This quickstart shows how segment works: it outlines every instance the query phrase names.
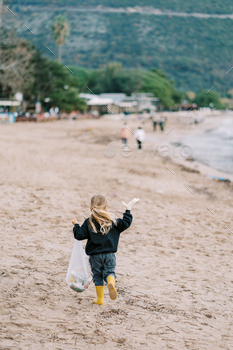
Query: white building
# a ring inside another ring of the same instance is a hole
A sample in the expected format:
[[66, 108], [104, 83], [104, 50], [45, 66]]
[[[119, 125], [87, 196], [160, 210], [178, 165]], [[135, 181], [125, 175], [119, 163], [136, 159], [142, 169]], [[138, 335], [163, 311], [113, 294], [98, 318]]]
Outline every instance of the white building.
[[145, 110], [152, 110], [154, 111], [158, 109], [159, 98], [155, 97], [154, 97], [153, 93], [134, 93], [130, 96], [125, 97], [125, 101], [137, 101], [138, 105], [138, 110], [139, 112]]
[[125, 112], [137, 113], [144, 110], [156, 110], [158, 103], [159, 99], [155, 97], [154, 98], [152, 93], [135, 93], [130, 96], [126, 96], [126, 94], [122, 93], [103, 93], [99, 95], [82, 93], [78, 96], [85, 99], [90, 111], [97, 111], [102, 114], [107, 113], [117, 114]]

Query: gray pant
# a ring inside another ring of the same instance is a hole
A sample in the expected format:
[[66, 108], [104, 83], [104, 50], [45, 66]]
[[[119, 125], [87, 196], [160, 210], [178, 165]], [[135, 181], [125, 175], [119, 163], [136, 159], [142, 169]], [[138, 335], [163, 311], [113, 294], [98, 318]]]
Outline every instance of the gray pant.
[[115, 272], [116, 262], [116, 258], [114, 253], [102, 253], [104, 254], [99, 254], [91, 256], [90, 257], [89, 259], [95, 285], [96, 286], [103, 286], [104, 284], [104, 280], [107, 284], [107, 278], [110, 274], [116, 278]]

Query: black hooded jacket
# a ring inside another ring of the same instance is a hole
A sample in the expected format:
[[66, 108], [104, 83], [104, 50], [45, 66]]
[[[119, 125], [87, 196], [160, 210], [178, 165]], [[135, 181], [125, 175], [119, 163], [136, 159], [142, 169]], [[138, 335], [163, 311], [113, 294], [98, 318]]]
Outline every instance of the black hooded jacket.
[[108, 233], [103, 235], [100, 231], [100, 226], [94, 219], [93, 221], [97, 229], [97, 233], [93, 232], [93, 230], [89, 222], [89, 218], [85, 220], [82, 226], [76, 223], [73, 229], [74, 238], [78, 240], [82, 240], [87, 239], [86, 250], [86, 255], [94, 255], [104, 253], [114, 253], [117, 251], [120, 233], [129, 228], [132, 222], [133, 217], [129, 210], [126, 210], [123, 215], [123, 219], [116, 219], [116, 225], [112, 226]]

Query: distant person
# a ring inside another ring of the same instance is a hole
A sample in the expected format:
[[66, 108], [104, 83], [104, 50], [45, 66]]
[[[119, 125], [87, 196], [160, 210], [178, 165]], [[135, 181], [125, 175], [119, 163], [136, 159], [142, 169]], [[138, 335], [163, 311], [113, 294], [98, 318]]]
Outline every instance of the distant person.
[[124, 112], [124, 119], [126, 123], [128, 120], [128, 116], [129, 112], [125, 111]]
[[55, 113], [53, 105], [49, 110], [50, 115], [52, 115], [52, 117]]
[[141, 150], [142, 148], [142, 143], [145, 139], [145, 132], [141, 127], [137, 127], [139, 128], [135, 131], [134, 136], [136, 138], [138, 145], [138, 149]]
[[155, 113], [153, 113], [152, 116], [153, 130], [155, 133], [156, 129], [160, 116]]
[[165, 125], [167, 118], [163, 116], [162, 116], [159, 123], [161, 131], [163, 132], [164, 130]]
[[128, 141], [129, 137], [130, 139], [131, 133], [127, 126], [127, 123], [124, 123], [124, 125], [121, 130], [120, 133], [120, 137], [122, 140], [122, 144], [123, 146], [127, 146]]

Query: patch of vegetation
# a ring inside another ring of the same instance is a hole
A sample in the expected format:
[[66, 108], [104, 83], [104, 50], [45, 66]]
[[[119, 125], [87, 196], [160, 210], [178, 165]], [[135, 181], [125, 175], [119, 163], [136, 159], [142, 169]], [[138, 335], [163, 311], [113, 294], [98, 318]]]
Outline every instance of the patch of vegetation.
[[233, 5], [232, 1], [228, 0], [210, 0], [205, 1], [199, 0], [185, 1], [187, 0], [156, 0], [156, 4], [153, 0], [138, 0], [135, 4], [134, 0], [90, 0], [86, 1], [78, 0], [53, 0], [52, 2], [48, 0], [11, 0], [7, 1], [12, 5], [25, 5], [56, 6], [98, 6], [100, 5], [110, 7], [132, 7], [136, 6], [143, 7], [152, 7], [163, 10], [170, 10], [180, 12], [193, 12], [200, 13], [223, 14], [233, 13]]
[[219, 94], [213, 91], [204, 91], [206, 90], [199, 92], [196, 96], [194, 100], [195, 103], [202, 107], [209, 107], [219, 109], [223, 109], [224, 107], [221, 102], [220, 99]]
[[175, 90], [172, 82], [168, 80], [164, 72], [154, 68], [149, 71], [137, 69], [123, 69], [121, 63], [114, 63], [106, 65], [106, 66], [96, 70], [85, 70], [75, 67], [70, 67], [75, 74], [78, 83], [82, 86], [83, 92], [89, 93], [89, 91], [86, 86], [96, 94], [103, 93], [119, 92], [130, 95], [134, 92], [150, 92], [160, 99], [160, 103], [166, 108], [174, 107], [175, 104], [181, 102], [182, 94]]

